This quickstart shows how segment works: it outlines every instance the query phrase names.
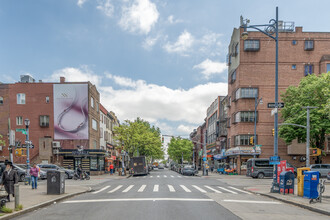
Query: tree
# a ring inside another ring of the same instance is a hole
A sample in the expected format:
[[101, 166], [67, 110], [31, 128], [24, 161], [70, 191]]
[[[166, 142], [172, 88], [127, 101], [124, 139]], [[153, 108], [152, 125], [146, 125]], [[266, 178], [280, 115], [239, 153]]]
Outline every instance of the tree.
[[168, 153], [171, 159], [177, 162], [181, 161], [182, 155], [184, 160], [191, 161], [193, 149], [193, 144], [190, 140], [184, 139], [179, 138], [181, 137], [174, 138], [176, 137], [172, 137], [170, 142], [168, 145]]
[[[318, 108], [310, 110], [310, 146], [313, 147], [324, 148], [325, 139], [325, 135], [330, 133], [330, 72], [317, 76], [313, 74], [303, 78], [297, 87], [293, 86], [288, 87], [284, 94], [282, 94], [282, 99], [285, 103], [285, 107], [281, 110], [282, 118], [284, 119], [284, 123], [292, 123], [306, 126], [306, 117], [307, 119], [306, 109], [302, 109], [303, 106], [314, 106]], [[280, 137], [284, 139], [286, 143], [291, 143], [293, 139], [298, 139], [299, 142], [306, 142], [306, 129], [294, 126], [280, 126], [279, 133]]]
[[164, 154], [162, 149], [162, 145], [160, 135], [161, 134], [159, 128], [154, 128], [156, 127], [150, 125], [150, 123], [139, 118], [135, 119], [137, 120], [132, 121], [126, 120], [124, 124], [115, 128], [114, 131], [115, 134], [114, 139], [116, 140], [124, 146], [124, 150], [128, 152], [130, 156], [144, 155], [150, 160], [151, 158], [156, 159], [162, 159]]

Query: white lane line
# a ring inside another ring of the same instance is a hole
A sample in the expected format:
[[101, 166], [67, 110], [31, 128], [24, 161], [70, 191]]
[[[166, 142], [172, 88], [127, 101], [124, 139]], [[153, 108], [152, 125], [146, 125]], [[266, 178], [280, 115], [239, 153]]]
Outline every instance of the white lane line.
[[215, 189], [209, 186], [205, 185], [204, 184], [205, 187], [217, 193], [222, 193], [222, 192]]
[[137, 177], [135, 178], [139, 178], [141, 177]]
[[146, 187], [146, 185], [142, 185], [138, 191], [139, 192], [143, 192]]
[[172, 185], [168, 185], [169, 191], [171, 192], [175, 192], [175, 190], [173, 186]]
[[116, 191], [122, 187], [124, 185], [120, 185], [118, 186], [112, 190], [107, 193], [112, 193]]
[[153, 178], [153, 176], [150, 176], [150, 178]]
[[164, 175], [165, 178], [168, 176]]
[[182, 178], [181, 176], [177, 176], [177, 177]]
[[229, 192], [233, 194], [238, 194], [238, 193], [231, 190], [226, 189], [226, 188], [218, 186], [220, 187], [217, 187], [225, 191]]
[[129, 186], [124, 190], [121, 192], [127, 192], [132, 189], [134, 185], [131, 185]]
[[96, 194], [105, 190], [111, 186], [105, 186], [105, 187], [97, 191], [93, 192], [92, 193], [92, 194]]
[[153, 192], [158, 192], [159, 190], [159, 185], [154, 185]]
[[252, 193], [242, 190], [238, 189], [234, 187], [229, 186], [229, 188], [234, 189], [234, 190], [248, 194], [252, 194]]
[[195, 185], [191, 185], [198, 190], [203, 193], [205, 193], [207, 192], [203, 189]]
[[173, 177], [175, 176], [171, 175], [172, 178], [175, 178]]
[[146, 176], [145, 176], [142, 178], [146, 178]]
[[199, 202], [211, 202], [215, 201], [211, 199], [206, 199], [188, 198], [128, 198], [124, 199], [104, 199], [86, 200], [77, 200], [65, 201], [61, 203], [83, 203], [102, 202], [121, 202], [126, 201], [124, 202], [135, 201], [180, 201]]
[[266, 201], [261, 201], [245, 200], [222, 200], [225, 202], [241, 203], [248, 203], [263, 204], [281, 204], [280, 202]]
[[158, 178], [161, 176], [157, 175], [157, 179]]
[[180, 185], [181, 189], [182, 187], [184, 191], [185, 190], [187, 192], [191, 192], [191, 190], [189, 190], [186, 186], [182, 185]]

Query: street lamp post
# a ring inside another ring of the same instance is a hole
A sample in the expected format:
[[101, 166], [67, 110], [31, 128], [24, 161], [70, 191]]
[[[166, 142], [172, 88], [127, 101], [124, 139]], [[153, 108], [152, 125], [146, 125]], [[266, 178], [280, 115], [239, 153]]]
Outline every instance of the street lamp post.
[[30, 165], [30, 163], [29, 158], [30, 160], [29, 154], [29, 150], [30, 146], [29, 141], [29, 129], [30, 121], [29, 119], [25, 119], [24, 121], [26, 128], [26, 140], [27, 144], [26, 142], [27, 154], [27, 159], [26, 161], [27, 165], [27, 169], [29, 169]]
[[[269, 23], [270, 24], [256, 25], [251, 25], [247, 24], [250, 22], [247, 18], [245, 21], [241, 15], [241, 27], [245, 28], [242, 34], [242, 39], [246, 40], [248, 36], [248, 32], [246, 30], [249, 28], [257, 30], [262, 33], [276, 41], [275, 42], [275, 51], [276, 49], [275, 56], [275, 108], [278, 109], [278, 7], [276, 7], [276, 19], [271, 19]], [[274, 157], [278, 158], [279, 160], [278, 153], [278, 115], [277, 110], [274, 115]], [[279, 189], [277, 181], [277, 165], [274, 165], [274, 175], [273, 182], [271, 190], [271, 192], [279, 192]], [[262, 27], [266, 28], [264, 29], [266, 30], [259, 29]]]
[[255, 151], [254, 156], [255, 159], [256, 155], [256, 139], [257, 141], [256, 136], [256, 125], [257, 111], [257, 107], [259, 103], [262, 104], [263, 104], [263, 102], [262, 98], [258, 99], [257, 94], [256, 92], [255, 99], [255, 104], [254, 119], [254, 149]]

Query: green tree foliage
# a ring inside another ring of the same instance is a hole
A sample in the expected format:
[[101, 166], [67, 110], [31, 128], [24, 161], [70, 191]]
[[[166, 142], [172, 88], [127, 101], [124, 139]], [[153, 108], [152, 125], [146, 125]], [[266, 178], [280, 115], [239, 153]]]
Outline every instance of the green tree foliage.
[[[302, 109], [303, 106], [314, 106], [319, 108], [310, 110], [310, 124], [311, 128], [310, 133], [310, 146], [313, 147], [324, 148], [325, 135], [330, 133], [330, 72], [317, 76], [313, 74], [303, 78], [298, 87], [290, 86], [282, 96], [282, 99], [285, 103], [285, 107], [281, 110], [282, 118], [284, 119], [284, 123], [291, 123], [303, 125], [307, 124], [306, 120], [307, 116], [306, 109]], [[293, 126], [280, 126], [279, 133], [280, 137], [284, 139], [286, 143], [290, 143], [297, 138], [299, 142], [305, 142], [306, 138], [306, 129]]]
[[130, 156], [142, 155], [147, 156], [150, 160], [150, 158], [157, 159], [162, 159], [164, 153], [162, 149], [161, 137], [160, 136], [161, 132], [160, 132], [159, 128], [154, 128], [156, 127], [150, 125], [150, 123], [139, 118], [135, 119], [137, 120], [132, 121], [126, 120], [125, 123], [120, 126], [114, 128], [114, 132], [115, 134], [114, 139], [123, 144], [124, 150], [128, 152]]
[[187, 161], [191, 161], [192, 157], [193, 148], [193, 144], [190, 140], [178, 138], [172, 137], [170, 142], [168, 145], [168, 153], [171, 159], [177, 162], [180, 162], [181, 160], [182, 154], [183, 152], [183, 159]]
[[6, 144], [4, 139], [3, 141], [3, 137], [0, 133], [0, 146], [5, 146]]

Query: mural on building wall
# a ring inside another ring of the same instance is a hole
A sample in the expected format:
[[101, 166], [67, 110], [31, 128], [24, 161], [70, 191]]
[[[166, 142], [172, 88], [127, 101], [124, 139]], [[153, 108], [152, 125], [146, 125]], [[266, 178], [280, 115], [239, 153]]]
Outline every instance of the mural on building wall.
[[54, 84], [53, 91], [54, 89], [54, 139], [58, 140], [65, 139], [88, 139], [88, 84]]

